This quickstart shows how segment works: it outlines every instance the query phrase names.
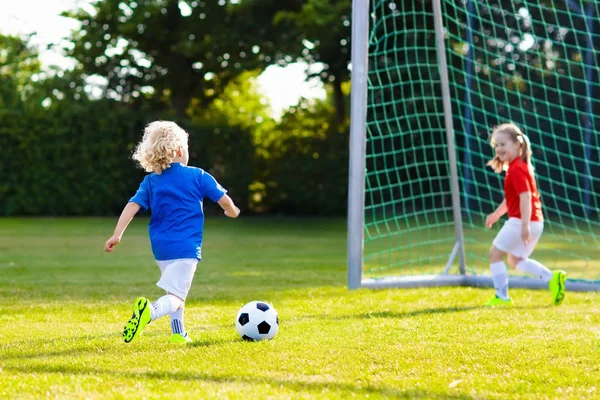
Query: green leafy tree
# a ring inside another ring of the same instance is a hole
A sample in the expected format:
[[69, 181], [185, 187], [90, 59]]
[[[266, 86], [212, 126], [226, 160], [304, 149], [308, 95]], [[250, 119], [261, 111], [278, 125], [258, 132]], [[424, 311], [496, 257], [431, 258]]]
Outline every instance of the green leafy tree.
[[272, 22], [274, 14], [282, 8], [276, 0], [220, 1], [192, 0], [102, 0], [92, 4], [93, 10], [81, 9], [63, 14], [81, 22], [81, 30], [72, 36], [74, 47], [67, 53], [78, 61], [87, 75], [98, 75], [107, 78], [108, 96], [126, 101], [143, 93], [152, 93], [170, 103], [180, 116], [184, 115], [192, 99], [196, 97], [200, 106], [206, 106], [222, 92], [230, 80], [244, 71], [264, 67], [270, 63], [272, 55], [279, 52], [270, 38], [284, 36], [283, 27], [274, 28]]
[[285, 26], [289, 31], [288, 40], [281, 44], [285, 49], [282, 57], [274, 56], [280, 63], [285, 64], [300, 58], [311, 64], [320, 62], [324, 64], [323, 70], [311, 76], [319, 76], [324, 83], [329, 84], [333, 87], [333, 96], [338, 123], [343, 121], [347, 113], [347, 106], [345, 102], [345, 95], [342, 89], [344, 81], [349, 80], [350, 46], [351, 31], [350, 27], [351, 7], [351, 0], [305, 0], [298, 10], [283, 10], [276, 15], [274, 22], [276, 26]]
[[22, 100], [32, 93], [35, 81], [39, 80], [39, 74], [41, 69], [37, 51], [28, 45], [29, 37], [21, 38], [14, 36], [10, 36], [0, 35], [0, 109], [19, 108], [23, 106]]

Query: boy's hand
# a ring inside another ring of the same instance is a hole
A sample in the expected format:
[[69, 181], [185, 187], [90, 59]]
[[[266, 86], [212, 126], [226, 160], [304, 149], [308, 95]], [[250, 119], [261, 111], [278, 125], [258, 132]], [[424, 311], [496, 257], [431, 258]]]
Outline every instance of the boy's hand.
[[121, 239], [117, 236], [114, 236], [114, 235], [110, 238], [109, 238], [105, 244], [104, 251], [106, 252], [110, 252], [114, 251], [116, 245], [119, 244], [119, 243]]
[[490, 213], [486, 218], [485, 225], [487, 229], [490, 229], [493, 225], [494, 223], [498, 221], [499, 217], [496, 213]]
[[218, 202], [219, 206], [224, 210], [224, 213], [227, 217], [232, 218], [236, 218], [240, 213], [240, 209], [236, 206], [235, 205], [231, 199], [227, 194], [224, 194]]
[[225, 210], [224, 213], [227, 217], [234, 218], [236, 218], [240, 213], [240, 209], [237, 207], [236, 206], [233, 212], [228, 211], [230, 210]]

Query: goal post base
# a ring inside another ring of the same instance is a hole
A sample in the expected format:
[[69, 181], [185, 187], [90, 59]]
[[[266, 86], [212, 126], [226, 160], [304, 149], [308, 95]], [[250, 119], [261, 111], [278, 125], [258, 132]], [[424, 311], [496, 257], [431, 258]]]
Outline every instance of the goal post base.
[[[493, 287], [492, 277], [484, 275], [416, 275], [418, 276], [394, 277], [389, 277], [377, 279], [363, 279], [361, 283], [360, 287], [370, 289], [399, 288], [451, 287], [456, 286], [479, 287]], [[509, 288], [543, 289], [544, 290], [548, 288], [547, 284], [540, 280], [526, 277], [509, 277]], [[600, 291], [600, 281], [579, 280], [567, 279], [565, 284], [567, 291], [581, 292], [592, 291]]]
[[[538, 279], [523, 277], [509, 277], [509, 288], [541, 289], [546, 291], [548, 288], [548, 284]], [[600, 282], [596, 281], [586, 280], [567, 279], [565, 283], [567, 291], [581, 292], [592, 291], [600, 291]], [[466, 275], [464, 278], [464, 285], [474, 287], [493, 287], [493, 284], [491, 276], [479, 275]]]
[[389, 277], [377, 279], [363, 279], [361, 287], [377, 289], [378, 288], [414, 288], [433, 287], [456, 286], [464, 286], [464, 276], [460, 275], [421, 275], [417, 276], [395, 277]]

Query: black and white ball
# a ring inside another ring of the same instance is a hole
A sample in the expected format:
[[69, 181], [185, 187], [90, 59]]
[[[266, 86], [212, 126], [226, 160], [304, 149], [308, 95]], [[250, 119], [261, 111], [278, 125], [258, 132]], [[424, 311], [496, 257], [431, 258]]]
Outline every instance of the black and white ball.
[[236, 329], [239, 334], [244, 340], [257, 341], [267, 339], [271, 339], [277, 334], [279, 326], [278, 314], [271, 304], [261, 301], [252, 301], [242, 307], [237, 314], [236, 319]]

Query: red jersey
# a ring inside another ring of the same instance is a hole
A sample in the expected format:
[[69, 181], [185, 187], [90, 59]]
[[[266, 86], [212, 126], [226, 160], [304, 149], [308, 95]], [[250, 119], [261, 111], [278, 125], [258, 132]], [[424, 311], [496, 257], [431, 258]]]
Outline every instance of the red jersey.
[[508, 218], [512, 217], [521, 219], [520, 202], [520, 194], [526, 192], [531, 192], [531, 221], [543, 221], [543, 215], [541, 209], [541, 202], [535, 179], [533, 172], [529, 169], [527, 164], [519, 156], [510, 163], [506, 174], [504, 184], [504, 191], [508, 212]]

